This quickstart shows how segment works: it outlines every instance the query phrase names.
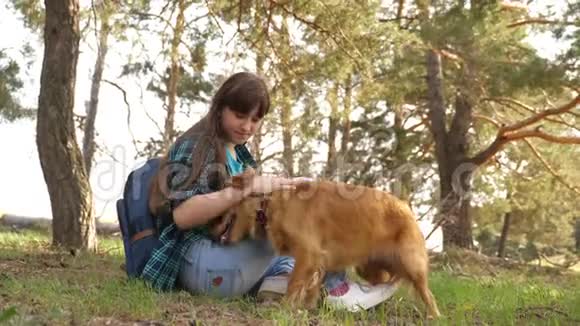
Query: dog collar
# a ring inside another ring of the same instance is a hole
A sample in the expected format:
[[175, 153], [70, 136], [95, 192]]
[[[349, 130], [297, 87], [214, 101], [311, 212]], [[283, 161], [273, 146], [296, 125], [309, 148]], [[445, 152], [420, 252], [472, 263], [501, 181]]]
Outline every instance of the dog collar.
[[266, 213], [267, 205], [268, 200], [264, 197], [261, 201], [260, 204], [260, 208], [256, 210], [256, 220], [258, 224], [265, 226], [267, 223], [267, 217]]
[[220, 237], [220, 241], [223, 243], [225, 243], [229, 237], [232, 228], [233, 222], [233, 221], [235, 218], [235, 216], [232, 216], [228, 222], [227, 221], [226, 227], [224, 231]]

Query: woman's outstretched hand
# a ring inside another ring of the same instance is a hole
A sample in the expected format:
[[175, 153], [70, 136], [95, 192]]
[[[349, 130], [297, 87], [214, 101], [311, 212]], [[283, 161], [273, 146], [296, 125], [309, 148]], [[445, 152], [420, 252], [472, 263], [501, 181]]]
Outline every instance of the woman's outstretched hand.
[[290, 189], [294, 189], [298, 183], [295, 179], [281, 177], [261, 175], [259, 176], [254, 176], [250, 181], [244, 191], [246, 195], [255, 194], [259, 195], [264, 194], [268, 194], [272, 192], [277, 190]]
[[293, 189], [299, 184], [312, 181], [314, 179], [303, 177], [290, 178], [266, 175], [256, 175], [256, 172], [250, 168], [245, 171], [241, 174], [233, 177], [232, 182], [233, 187], [243, 190], [244, 197], [251, 195], [257, 195], [268, 194], [276, 190]]

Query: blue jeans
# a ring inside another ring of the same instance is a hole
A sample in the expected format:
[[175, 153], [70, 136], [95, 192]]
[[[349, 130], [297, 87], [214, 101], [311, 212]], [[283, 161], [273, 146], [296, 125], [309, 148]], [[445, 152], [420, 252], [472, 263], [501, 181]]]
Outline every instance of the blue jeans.
[[[286, 256], [277, 256], [267, 240], [245, 240], [233, 245], [225, 246], [207, 239], [203, 239], [193, 243], [186, 253], [180, 270], [179, 279], [180, 284], [183, 288], [192, 293], [210, 295], [221, 297], [230, 297], [255, 294], [262, 281], [265, 277], [291, 273], [294, 266], [294, 258]], [[327, 273], [323, 283], [328, 290], [334, 288], [346, 280], [346, 275], [343, 271], [339, 273]]]

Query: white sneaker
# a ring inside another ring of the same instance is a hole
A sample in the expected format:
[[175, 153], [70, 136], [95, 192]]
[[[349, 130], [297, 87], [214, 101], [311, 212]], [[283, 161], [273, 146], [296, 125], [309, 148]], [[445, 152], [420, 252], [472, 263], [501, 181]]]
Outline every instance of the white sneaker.
[[356, 312], [361, 310], [366, 310], [383, 302], [392, 296], [396, 291], [398, 287], [397, 285], [389, 284], [383, 284], [372, 286], [363, 285], [357, 282], [345, 281], [343, 284], [328, 292], [328, 294], [325, 299], [328, 304], [336, 308], [345, 309], [351, 312]]

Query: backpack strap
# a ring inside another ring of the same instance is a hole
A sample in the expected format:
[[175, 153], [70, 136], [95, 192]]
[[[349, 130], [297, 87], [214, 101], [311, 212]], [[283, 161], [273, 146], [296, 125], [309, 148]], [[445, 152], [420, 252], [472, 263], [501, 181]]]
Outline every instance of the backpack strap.
[[147, 228], [149, 229], [145, 229], [133, 235], [130, 240], [131, 242], [132, 243], [149, 236], [155, 235], [157, 232], [156, 230], [152, 228]]

